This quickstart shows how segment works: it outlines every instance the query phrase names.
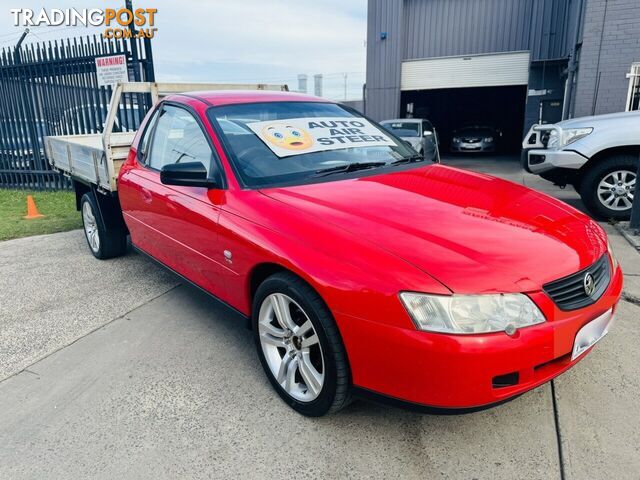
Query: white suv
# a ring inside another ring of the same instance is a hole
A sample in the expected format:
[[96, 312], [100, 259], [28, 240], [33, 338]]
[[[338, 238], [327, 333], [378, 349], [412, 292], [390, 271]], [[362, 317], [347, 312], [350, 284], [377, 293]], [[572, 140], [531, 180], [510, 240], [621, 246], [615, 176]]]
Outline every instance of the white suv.
[[578, 118], [563, 121], [553, 125], [534, 125], [525, 136], [523, 143], [523, 167], [528, 171], [561, 186], [570, 184], [575, 187], [589, 211], [600, 219], [626, 220], [630, 216], [640, 153], [640, 111]]

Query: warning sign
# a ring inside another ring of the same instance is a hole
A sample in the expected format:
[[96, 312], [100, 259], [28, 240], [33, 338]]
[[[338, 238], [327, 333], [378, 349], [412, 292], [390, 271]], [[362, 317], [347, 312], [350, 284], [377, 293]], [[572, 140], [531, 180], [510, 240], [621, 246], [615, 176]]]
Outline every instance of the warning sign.
[[396, 146], [395, 142], [367, 120], [359, 117], [309, 117], [284, 120], [254, 122], [245, 124], [279, 157], [283, 157], [300, 154], [357, 147], [380, 146]]
[[99, 57], [95, 59], [97, 76], [98, 82], [98, 86], [105, 86], [114, 85], [119, 82], [128, 82], [128, 71], [126, 57], [125, 55], [112, 55], [114, 56]]

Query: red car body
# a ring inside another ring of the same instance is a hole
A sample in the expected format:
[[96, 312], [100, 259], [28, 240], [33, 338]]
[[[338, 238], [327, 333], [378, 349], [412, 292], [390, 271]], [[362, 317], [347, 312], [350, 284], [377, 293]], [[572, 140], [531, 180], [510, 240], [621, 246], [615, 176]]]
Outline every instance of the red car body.
[[[402, 171], [289, 187], [244, 190], [236, 178], [223, 144], [204, 113], [212, 106], [257, 102], [322, 100], [295, 94], [255, 92], [205, 92], [187, 96], [175, 95], [166, 100], [187, 106], [201, 121], [221, 161], [227, 184], [225, 190], [162, 185], [159, 172], [145, 168], [137, 159], [138, 135], [119, 176], [119, 195], [124, 217], [134, 245], [245, 315], [251, 315], [252, 296], [258, 282], [268, 274], [285, 268], [308, 282], [320, 294], [336, 320], [348, 357], [354, 388], [421, 405], [452, 408], [476, 407], [502, 401], [544, 383], [579, 362], [570, 359], [576, 332], [589, 321], [615, 307], [622, 290], [622, 272], [608, 255], [612, 278], [605, 293], [592, 306], [564, 312], [542, 291], [542, 285], [587, 268], [608, 252], [606, 234], [591, 218], [555, 199], [508, 181], [436, 164]], [[519, 292], [529, 295], [548, 321], [518, 330], [512, 337], [503, 332], [468, 335], [452, 335], [418, 330], [397, 296], [403, 290], [445, 295]], [[494, 378], [516, 372], [519, 380], [511, 386], [495, 387]], [[233, 263], [225, 256], [224, 251], [233, 251]]]

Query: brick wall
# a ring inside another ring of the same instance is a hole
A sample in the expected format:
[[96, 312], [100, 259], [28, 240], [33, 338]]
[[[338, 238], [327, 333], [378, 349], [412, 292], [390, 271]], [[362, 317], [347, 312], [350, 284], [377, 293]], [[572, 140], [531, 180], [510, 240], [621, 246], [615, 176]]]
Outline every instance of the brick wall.
[[575, 96], [574, 117], [596, 114], [601, 114], [621, 111], [625, 109], [628, 86], [627, 74], [633, 62], [640, 62], [640, 0], [586, 0], [586, 6], [583, 31], [583, 38]]

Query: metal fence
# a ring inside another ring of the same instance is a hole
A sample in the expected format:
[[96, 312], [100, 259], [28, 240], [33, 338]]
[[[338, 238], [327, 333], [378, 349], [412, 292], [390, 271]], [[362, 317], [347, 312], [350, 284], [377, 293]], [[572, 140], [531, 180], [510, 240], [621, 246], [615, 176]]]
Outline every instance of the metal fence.
[[[17, 49], [3, 49], [0, 53], [0, 188], [51, 189], [70, 188], [69, 180], [50, 169], [43, 150], [43, 137], [49, 135], [65, 135], [101, 133], [111, 94], [111, 87], [99, 87], [96, 72], [95, 59], [102, 56], [122, 54], [126, 55], [130, 81], [154, 81], [153, 59], [149, 40], [106, 39], [94, 36], [27, 45]], [[150, 105], [150, 98], [141, 94], [123, 95], [115, 130], [136, 130]]]

